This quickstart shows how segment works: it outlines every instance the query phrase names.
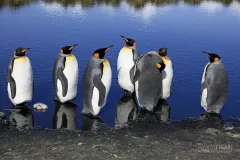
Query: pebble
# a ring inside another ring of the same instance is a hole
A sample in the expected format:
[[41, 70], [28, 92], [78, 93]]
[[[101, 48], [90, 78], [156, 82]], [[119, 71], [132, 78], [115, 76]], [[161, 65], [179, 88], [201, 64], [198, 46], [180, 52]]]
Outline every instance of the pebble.
[[40, 111], [44, 110], [44, 111], [48, 109], [48, 106], [45, 104], [41, 103], [37, 103], [35, 104], [34, 104], [33, 108], [38, 111]]
[[5, 118], [6, 114], [2, 112], [0, 112], [0, 119]]

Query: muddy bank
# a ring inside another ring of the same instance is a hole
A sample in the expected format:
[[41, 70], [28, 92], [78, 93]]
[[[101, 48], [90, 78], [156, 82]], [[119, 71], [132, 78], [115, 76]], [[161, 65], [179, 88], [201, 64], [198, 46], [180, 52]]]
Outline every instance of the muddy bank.
[[[111, 159], [129, 159], [133, 160], [146, 159], [197, 159], [212, 159], [225, 159], [238, 160], [240, 153], [240, 129], [237, 127], [224, 127], [227, 122], [217, 118], [206, 120], [198, 120], [190, 119], [182, 121], [175, 121], [162, 123], [158, 119], [154, 118], [150, 115], [144, 115], [144, 118], [139, 118], [124, 128], [116, 129], [107, 128], [103, 123], [95, 129], [79, 131], [68, 131], [63, 129], [57, 130], [35, 128], [30, 130], [26, 130], [20, 131], [11, 127], [7, 124], [0, 124], [0, 139], [0, 151], [1, 159], [27, 159], [31, 160], [46, 159], [96, 159], [100, 160]], [[235, 125], [237, 123], [233, 123], [230, 125]]]

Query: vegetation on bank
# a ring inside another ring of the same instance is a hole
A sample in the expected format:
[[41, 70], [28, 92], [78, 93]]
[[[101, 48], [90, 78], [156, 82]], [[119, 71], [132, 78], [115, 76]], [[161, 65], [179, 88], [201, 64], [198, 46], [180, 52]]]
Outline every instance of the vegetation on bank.
[[[145, 4], [150, 3], [157, 5], [157, 6], [169, 4], [173, 4], [183, 1], [188, 4], [195, 5], [197, 5], [206, 0], [0, 0], [0, 8], [4, 7], [5, 6], [9, 6], [14, 9], [16, 9], [22, 6], [28, 5], [35, 2], [42, 2], [50, 4], [53, 3], [58, 3], [64, 6], [79, 4], [86, 8], [88, 7], [92, 7], [93, 5], [100, 4], [105, 4], [118, 7], [122, 1], [124, 1], [128, 3], [129, 5], [134, 7], [135, 8], [140, 8], [144, 6]], [[236, 1], [240, 2], [240, 0], [210, 0], [212, 1], [221, 3], [228, 6], [229, 5], [233, 2]]]

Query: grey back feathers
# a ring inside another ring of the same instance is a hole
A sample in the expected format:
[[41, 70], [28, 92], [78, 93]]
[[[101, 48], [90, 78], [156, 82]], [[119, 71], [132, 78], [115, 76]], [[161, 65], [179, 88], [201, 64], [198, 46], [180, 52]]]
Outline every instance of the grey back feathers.
[[7, 81], [10, 85], [11, 91], [11, 95], [12, 99], [14, 99], [16, 95], [16, 83], [11, 74], [12, 74], [13, 70], [13, 67], [15, 58], [12, 58], [9, 64], [7, 75]]
[[133, 61], [135, 64], [131, 69], [130, 72], [130, 79], [133, 85], [134, 83], [134, 78], [135, 70], [135, 66], [137, 61], [139, 57], [139, 53], [137, 49], [135, 48], [136, 47], [132, 48], [133, 57]]
[[98, 105], [101, 106], [104, 102], [106, 91], [106, 89], [104, 85], [101, 80], [103, 72], [103, 63], [104, 59], [98, 59], [94, 57], [92, 57], [87, 66], [83, 75], [82, 88], [83, 88], [82, 91], [83, 97], [84, 111], [82, 112], [93, 112], [92, 107], [92, 95], [94, 87], [95, 87], [98, 89], [99, 93], [99, 101]]
[[[136, 70], [135, 74], [134, 81], [135, 82], [137, 82], [139, 87], [136, 88], [137, 96], [138, 101], [140, 106], [147, 109], [148, 110], [153, 110], [153, 108], [157, 105], [158, 101], [161, 97], [162, 93], [162, 75], [159, 71], [156, 65], [156, 63], [162, 64], [163, 63], [161, 58], [156, 51], [151, 51], [144, 55], [139, 58], [136, 65]], [[136, 83], [135, 84], [136, 87]]]
[[201, 94], [205, 88], [206, 90], [207, 88], [207, 100], [206, 98], [207, 106], [207, 111], [210, 112], [220, 112], [220, 110], [223, 106], [226, 101], [228, 94], [228, 76], [224, 66], [221, 61], [220, 59], [219, 61], [212, 63], [211, 63], [207, 66], [204, 80], [202, 84], [201, 90]]

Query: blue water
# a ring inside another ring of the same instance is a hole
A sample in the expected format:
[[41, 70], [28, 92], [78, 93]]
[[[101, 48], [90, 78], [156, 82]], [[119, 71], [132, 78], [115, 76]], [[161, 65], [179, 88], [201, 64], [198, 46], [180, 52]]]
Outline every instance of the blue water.
[[[239, 83], [240, 53], [240, 2], [234, 1], [226, 6], [222, 2], [210, 1], [203, 1], [199, 4], [193, 5], [181, 1], [171, 4], [157, 5], [153, 3], [147, 2], [138, 8], [127, 1], [122, 1], [116, 6], [104, 3], [95, 4], [89, 7], [80, 3], [65, 5], [56, 2], [52, 3], [47, 3], [43, 1], [37, 1], [14, 9], [14, 8], [4, 4], [0, 10], [0, 78], [0, 111], [12, 108], [12, 105], [7, 95], [7, 84], [6, 79], [8, 63], [13, 55], [13, 50], [20, 46], [33, 48], [26, 53], [30, 59], [32, 64], [35, 84], [35, 90], [32, 101], [26, 105], [32, 110], [34, 118], [34, 125], [43, 127], [52, 128], [53, 117], [55, 112], [54, 91], [52, 80], [52, 71], [54, 62], [56, 57], [59, 53], [61, 47], [68, 45], [79, 44], [73, 51], [78, 60], [80, 73], [77, 98], [72, 102], [77, 105], [76, 114], [76, 124], [77, 128], [82, 128], [82, 117], [80, 113], [82, 108], [82, 78], [84, 70], [94, 50], [111, 45], [115, 46], [107, 53], [106, 57], [110, 62], [113, 73], [113, 80], [107, 103], [100, 113], [101, 119], [110, 126], [114, 126], [114, 121], [116, 114], [118, 101], [122, 97], [123, 92], [118, 85], [117, 80], [117, 57], [120, 50], [125, 44], [119, 34], [135, 39], [141, 55], [151, 50], [157, 50], [161, 47], [167, 47], [169, 56], [172, 60], [174, 69], [173, 90], [171, 97], [168, 99], [168, 103], [171, 108], [170, 120], [180, 120], [189, 117], [198, 117], [205, 112], [200, 105], [200, 94], [201, 80], [204, 67], [208, 62], [208, 58], [201, 53], [202, 50], [218, 53], [221, 57], [229, 75], [229, 94], [226, 105], [221, 111], [221, 115], [224, 119], [230, 116], [239, 117], [240, 113]], [[50, 107], [45, 113], [33, 112], [33, 105], [37, 102], [41, 102], [46, 104]]]

